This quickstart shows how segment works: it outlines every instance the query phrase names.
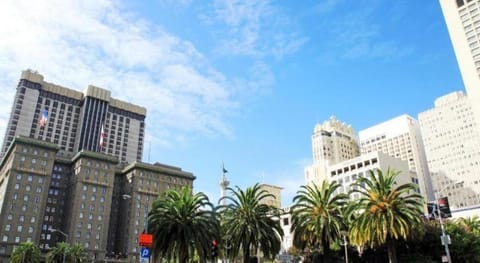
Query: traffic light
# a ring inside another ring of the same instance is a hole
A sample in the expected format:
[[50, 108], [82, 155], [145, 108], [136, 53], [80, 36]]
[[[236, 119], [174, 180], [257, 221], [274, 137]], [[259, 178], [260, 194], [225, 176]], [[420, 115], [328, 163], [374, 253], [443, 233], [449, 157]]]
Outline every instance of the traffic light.
[[213, 240], [212, 242], [211, 251], [211, 256], [212, 258], [216, 258], [218, 255], [218, 245], [216, 241], [217, 240]]

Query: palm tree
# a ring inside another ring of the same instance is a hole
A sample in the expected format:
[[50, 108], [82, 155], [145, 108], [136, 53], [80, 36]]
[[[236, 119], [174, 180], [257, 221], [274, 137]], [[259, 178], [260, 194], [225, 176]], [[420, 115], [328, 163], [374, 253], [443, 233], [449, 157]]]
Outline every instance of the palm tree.
[[292, 213], [292, 223], [293, 241], [296, 247], [303, 249], [307, 248], [312, 249], [319, 248], [321, 254], [325, 254], [325, 251], [329, 249], [330, 245], [338, 240], [341, 236], [341, 231], [346, 229], [345, 223], [343, 219], [342, 210], [346, 205], [348, 200], [348, 195], [344, 194], [336, 194], [336, 190], [341, 186], [340, 183], [323, 181], [322, 185], [319, 188], [317, 185], [309, 186], [302, 186], [293, 200]]
[[368, 245], [371, 247], [376, 247], [381, 246], [386, 243], [390, 263], [397, 263], [395, 245], [395, 241], [401, 238], [406, 239], [410, 236], [412, 231], [421, 221], [423, 198], [416, 191], [418, 188], [416, 184], [408, 183], [395, 187], [396, 183], [396, 179], [399, 173], [389, 169], [384, 173], [378, 169], [369, 173], [369, 177], [359, 177], [353, 185], [353, 189], [350, 193], [360, 193], [360, 198], [354, 205], [355, 217], [351, 225], [349, 235], [351, 243], [359, 246]]
[[31, 242], [24, 242], [17, 246], [13, 252], [10, 258], [10, 262], [13, 263], [39, 263], [40, 261], [41, 256], [41, 252], [38, 246], [35, 244]]
[[154, 237], [153, 248], [154, 257], [158, 259], [163, 258], [170, 260], [178, 259], [182, 263], [187, 262], [189, 258], [197, 254], [202, 259], [207, 258], [207, 252], [211, 247], [212, 241], [218, 238], [219, 234], [219, 223], [213, 205], [209, 201], [208, 197], [203, 193], [192, 194], [190, 188], [183, 187], [181, 190], [170, 190], [153, 202], [151, 213], [148, 215], [149, 228]]
[[480, 234], [480, 218], [476, 215], [471, 217], [465, 218], [460, 218], [456, 220], [456, 223], [463, 227], [465, 230], [465, 231], [469, 233]]
[[222, 207], [222, 226], [228, 239], [228, 244], [230, 245], [229, 256], [234, 257], [238, 256], [242, 252], [244, 262], [248, 263], [250, 259], [251, 251], [253, 247], [255, 255], [260, 250], [266, 258], [273, 258], [280, 251], [283, 234], [279, 219], [279, 209], [267, 204], [266, 201], [270, 198], [275, 198], [273, 195], [260, 188], [259, 183], [243, 191], [237, 185], [236, 190], [232, 188], [226, 188], [231, 194], [231, 196], [222, 197], [229, 201], [228, 205]]
[[67, 262], [67, 260], [70, 248], [69, 244], [65, 242], [58, 242], [55, 247], [47, 253], [46, 259], [46, 263], [58, 263], [63, 262], [64, 256], [65, 258], [65, 262]]
[[85, 262], [87, 259], [84, 248], [79, 244], [70, 245], [65, 242], [61, 242], [56, 244], [56, 245], [51, 251], [47, 253], [46, 260], [47, 263], [61, 263], [65, 262], [72, 263], [78, 263]]

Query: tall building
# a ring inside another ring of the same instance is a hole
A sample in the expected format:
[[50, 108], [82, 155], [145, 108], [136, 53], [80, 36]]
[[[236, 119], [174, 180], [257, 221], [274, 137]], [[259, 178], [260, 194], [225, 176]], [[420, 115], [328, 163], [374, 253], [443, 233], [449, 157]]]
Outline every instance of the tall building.
[[[56, 144], [27, 137], [19, 136], [12, 141], [0, 165], [0, 263], [8, 262], [14, 247], [23, 242], [32, 242], [39, 245], [42, 251], [46, 252], [58, 242], [65, 241], [71, 244], [77, 243], [84, 247], [90, 262], [107, 262], [112, 258], [116, 258], [115, 262], [139, 262], [138, 234], [148, 229], [146, 218], [152, 204], [159, 194], [173, 188], [192, 187], [195, 178], [191, 173], [183, 171], [180, 168], [157, 163], [153, 164], [138, 162], [127, 164], [119, 162], [118, 158], [107, 154], [83, 150], [75, 153], [61, 150]], [[66, 236], [55, 230], [62, 231]]]
[[[428, 110], [419, 114], [419, 122], [424, 142], [426, 155], [429, 168], [431, 175], [434, 191], [439, 191], [441, 196], [448, 196], [450, 205], [454, 208], [480, 204], [480, 135], [478, 123], [474, 117], [471, 105], [477, 103], [470, 100], [463, 92], [453, 92], [435, 100], [434, 108]], [[463, 184], [455, 184], [459, 182], [463, 182]]]
[[328, 166], [359, 156], [359, 149], [358, 140], [355, 132], [351, 125], [338, 121], [333, 115], [330, 119], [320, 124], [315, 125], [312, 137], [312, 142], [313, 164], [305, 168], [305, 178], [306, 184], [317, 184], [326, 179], [326, 170]]
[[421, 193], [430, 200], [434, 199], [427, 162], [419, 125], [417, 120], [410, 116], [406, 115], [402, 115], [365, 129], [359, 132], [360, 146], [362, 154], [378, 151], [382, 152], [390, 156], [406, 161], [410, 170], [416, 172], [419, 180], [419, 185]]
[[89, 85], [84, 93], [44, 81], [44, 77], [36, 72], [28, 70], [22, 72], [15, 96], [9, 120], [4, 139], [1, 155], [2, 158], [15, 137], [20, 135], [45, 141], [58, 145], [61, 150], [72, 152], [78, 152], [82, 150], [104, 153], [118, 157], [120, 161], [129, 163], [142, 160], [145, 126], [146, 109], [142, 107], [112, 98], [110, 91]]
[[477, 123], [480, 123], [480, 0], [440, 0], [441, 7], [443, 12], [450, 36], [468, 96], [472, 102], [472, 109], [476, 115]]

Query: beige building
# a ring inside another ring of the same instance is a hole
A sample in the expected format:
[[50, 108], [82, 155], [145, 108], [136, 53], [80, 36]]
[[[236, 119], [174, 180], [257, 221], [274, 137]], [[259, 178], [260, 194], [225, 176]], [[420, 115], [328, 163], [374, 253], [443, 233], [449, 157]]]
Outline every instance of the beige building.
[[363, 130], [359, 131], [360, 146], [362, 154], [378, 151], [382, 152], [390, 156], [406, 161], [410, 170], [415, 172], [418, 176], [420, 189], [423, 196], [429, 200], [434, 200], [434, 195], [432, 189], [430, 176], [427, 163], [419, 125], [417, 120], [408, 115], [402, 115], [386, 121]]
[[[418, 179], [415, 173], [410, 170], [407, 162], [390, 156], [381, 152], [376, 151], [360, 155], [361, 156], [344, 161], [328, 167], [327, 174], [328, 174], [327, 179], [330, 182], [337, 182], [342, 185], [337, 191], [337, 193], [348, 193], [352, 188], [351, 184], [354, 183], [357, 178], [362, 177], [367, 177], [370, 171], [378, 169], [385, 171], [388, 169], [392, 169], [400, 173], [396, 180], [397, 184], [414, 183], [418, 185]], [[349, 197], [355, 199], [359, 198], [358, 194], [356, 193]]]
[[[432, 175], [433, 190], [440, 191], [440, 196], [448, 196], [450, 205], [454, 208], [458, 208], [478, 204], [480, 203], [480, 135], [477, 123], [472, 110], [472, 106], [473, 102], [462, 92], [453, 92], [437, 99], [433, 108], [419, 114], [419, 121], [424, 142], [429, 169]], [[454, 185], [454, 183], [463, 181], [463, 185]]]
[[349, 125], [343, 122], [338, 121], [333, 115], [330, 119], [320, 124], [315, 125], [312, 137], [312, 143], [313, 165], [305, 167], [305, 180], [306, 184], [318, 184], [325, 180], [327, 175], [325, 174], [328, 166], [359, 156], [360, 152], [359, 149], [358, 140], [354, 129]]
[[[179, 168], [158, 163], [152, 164], [137, 162], [127, 165], [120, 163], [117, 157], [90, 151], [82, 151], [75, 153], [60, 150], [58, 145], [26, 137], [16, 137], [10, 145], [0, 166], [0, 262], [7, 262], [15, 246], [23, 242], [32, 242], [39, 245], [42, 251], [46, 252], [58, 242], [65, 241], [71, 244], [78, 243], [84, 247], [90, 262], [97, 261], [105, 262], [114, 257], [120, 258], [115, 262], [134, 262], [138, 260], [139, 251], [137, 236], [147, 227], [146, 216], [153, 202], [159, 194], [171, 188], [192, 187], [195, 178], [191, 173], [183, 171]], [[68, 235], [67, 237], [51, 229], [57, 229]]]
[[281, 191], [283, 188], [278, 186], [267, 184], [261, 184], [259, 185], [260, 189], [264, 190], [269, 194], [274, 195], [263, 200], [262, 201], [267, 204], [270, 205], [271, 205], [277, 208], [281, 208]]
[[477, 118], [476, 122], [480, 124], [480, 0], [440, 0], [441, 7], [443, 12], [450, 36], [464, 83], [468, 96], [472, 102], [472, 109], [475, 113]]

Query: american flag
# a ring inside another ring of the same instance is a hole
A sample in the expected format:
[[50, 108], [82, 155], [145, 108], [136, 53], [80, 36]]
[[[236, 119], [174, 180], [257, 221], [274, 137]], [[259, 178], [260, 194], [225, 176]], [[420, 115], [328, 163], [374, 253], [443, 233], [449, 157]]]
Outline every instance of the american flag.
[[46, 124], [48, 120], [48, 111], [45, 109], [42, 110], [42, 115], [39, 121], [40, 127], [44, 127]]
[[100, 137], [100, 138], [99, 144], [102, 148], [104, 144], [104, 140], [106, 136], [105, 129], [104, 131], [104, 126], [102, 123]]

